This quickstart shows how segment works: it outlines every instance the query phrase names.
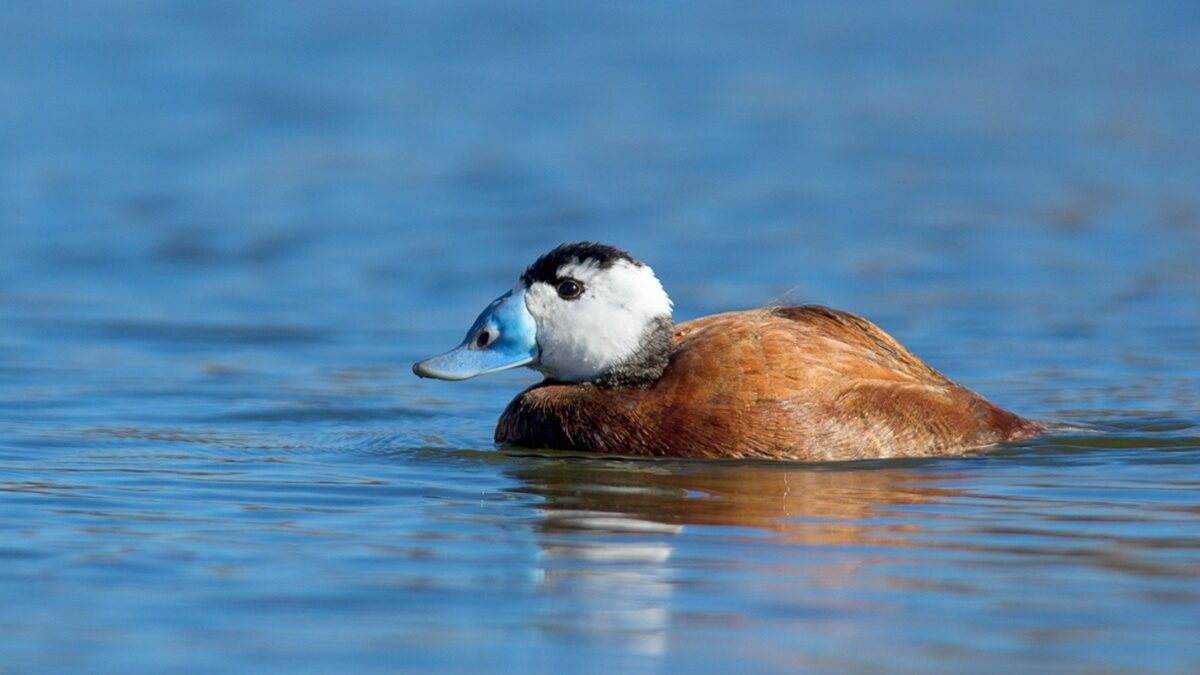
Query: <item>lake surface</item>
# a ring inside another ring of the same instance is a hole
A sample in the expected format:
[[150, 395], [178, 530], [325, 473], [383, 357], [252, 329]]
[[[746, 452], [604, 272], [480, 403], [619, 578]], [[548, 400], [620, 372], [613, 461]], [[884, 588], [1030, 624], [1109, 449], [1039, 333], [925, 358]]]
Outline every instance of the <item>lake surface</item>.
[[[52, 2], [7, 2], [0, 42], [0, 672], [204, 673], [449, 672], [1198, 672], [1200, 662], [1200, 5], [1190, 2], [855, 3], [522, 3]], [[490, 443], [495, 417], [534, 374], [516, 371], [456, 384], [416, 380], [409, 364], [454, 345], [476, 316], [541, 251], [576, 238], [624, 246], [657, 269], [682, 319], [781, 299], [828, 304], [869, 317], [943, 372], [1006, 407], [1058, 425], [1050, 436], [964, 458], [829, 464], [628, 461], [499, 450]]]

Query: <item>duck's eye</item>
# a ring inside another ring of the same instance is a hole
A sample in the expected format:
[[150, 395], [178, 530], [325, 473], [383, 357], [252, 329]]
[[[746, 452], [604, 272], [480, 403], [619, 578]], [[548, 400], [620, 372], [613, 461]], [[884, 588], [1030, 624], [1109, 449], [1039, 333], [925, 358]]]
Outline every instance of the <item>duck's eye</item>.
[[572, 279], [563, 279], [557, 286], [557, 293], [561, 298], [571, 300], [579, 297], [582, 293], [584, 289], [582, 283]]
[[477, 349], [482, 349], [488, 346], [491, 341], [491, 334], [487, 329], [478, 334], [474, 344]]

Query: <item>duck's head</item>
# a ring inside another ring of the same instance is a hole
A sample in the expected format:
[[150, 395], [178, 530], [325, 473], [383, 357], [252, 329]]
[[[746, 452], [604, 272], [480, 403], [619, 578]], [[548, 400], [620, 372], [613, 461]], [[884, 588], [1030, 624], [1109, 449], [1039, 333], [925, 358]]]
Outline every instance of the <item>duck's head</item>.
[[618, 248], [587, 242], [561, 245], [537, 259], [521, 276], [515, 286], [490, 304], [475, 321], [458, 347], [444, 354], [416, 363], [412, 369], [418, 376], [448, 380], [461, 380], [522, 365], [541, 371], [550, 380], [571, 383], [592, 383], [610, 386], [644, 386], [656, 380], [668, 364], [673, 327], [670, 300], [651, 268]]

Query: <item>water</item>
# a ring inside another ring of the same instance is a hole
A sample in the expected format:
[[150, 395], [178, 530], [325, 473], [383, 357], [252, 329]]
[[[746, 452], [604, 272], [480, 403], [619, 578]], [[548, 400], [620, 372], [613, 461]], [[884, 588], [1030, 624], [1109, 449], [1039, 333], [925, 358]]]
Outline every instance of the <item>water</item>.
[[[732, 671], [1196, 672], [1200, 666], [1200, 151], [1200, 14], [1195, 3], [857, 3], [517, 3], [439, 3], [43, 2], [9, 1], [0, 30], [0, 672], [728, 672]], [[417, 381], [408, 364], [455, 344], [474, 317], [538, 252], [581, 237], [622, 245], [656, 267], [683, 318], [786, 298], [834, 305], [870, 317], [936, 367], [1008, 408], [1064, 426], [1048, 437], [966, 458], [820, 465], [603, 460], [496, 450], [489, 441], [496, 416], [532, 374], [514, 371], [460, 384]]]

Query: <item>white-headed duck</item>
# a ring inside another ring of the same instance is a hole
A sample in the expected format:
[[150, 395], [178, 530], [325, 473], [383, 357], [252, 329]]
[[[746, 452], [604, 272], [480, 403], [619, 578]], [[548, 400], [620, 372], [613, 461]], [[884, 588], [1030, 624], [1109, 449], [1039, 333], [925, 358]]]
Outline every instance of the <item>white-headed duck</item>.
[[505, 445], [640, 456], [825, 460], [953, 455], [1001, 441], [1029, 438], [1045, 431], [1041, 424], [1006, 411], [933, 370], [879, 328], [858, 316], [820, 306], [781, 306], [713, 315], [674, 325], [671, 302], [651, 268], [620, 249], [590, 242], [561, 245], [530, 264], [513, 288], [485, 308], [456, 349], [412, 366], [418, 376], [456, 381], [523, 365], [542, 372], [546, 379], [517, 395], [499, 419], [494, 440]]

